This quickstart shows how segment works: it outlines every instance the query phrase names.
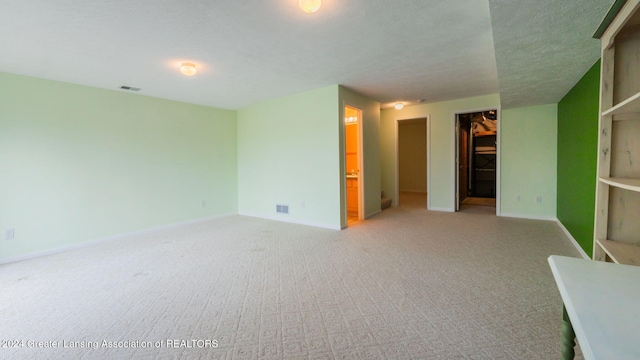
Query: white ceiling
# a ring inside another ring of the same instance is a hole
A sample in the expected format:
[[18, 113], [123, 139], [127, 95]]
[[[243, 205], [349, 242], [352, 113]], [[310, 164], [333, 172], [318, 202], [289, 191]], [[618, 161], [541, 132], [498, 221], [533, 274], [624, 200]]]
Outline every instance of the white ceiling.
[[[557, 102], [599, 57], [599, 42], [590, 37], [614, 0], [454, 0], [324, 0], [322, 8], [315, 14], [305, 14], [297, 7], [297, 0], [182, 0], [112, 0], [90, 1], [64, 0], [0, 0], [0, 71], [27, 75], [116, 90], [125, 85], [141, 88], [139, 94], [229, 109], [239, 109], [260, 101], [335, 84], [341, 84], [384, 104], [399, 101], [439, 101], [501, 92], [502, 108]], [[195, 62], [199, 71], [194, 77], [185, 77], [177, 70], [182, 61]]]

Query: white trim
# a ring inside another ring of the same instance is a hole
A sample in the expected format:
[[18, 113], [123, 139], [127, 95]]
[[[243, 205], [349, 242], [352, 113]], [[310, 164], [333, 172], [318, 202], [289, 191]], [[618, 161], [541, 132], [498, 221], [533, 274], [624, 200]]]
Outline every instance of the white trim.
[[[364, 164], [364, 108], [351, 106], [353, 108], [357, 110], [360, 120], [357, 125], [358, 139], [357, 150], [358, 152], [357, 156], [358, 170], [358, 219], [362, 220], [366, 219], [365, 212], [365, 194], [366, 178], [365, 180], [366, 170]], [[345, 144], [345, 154], [346, 152], [346, 142]], [[346, 165], [346, 157], [345, 159], [345, 167]]]
[[399, 204], [399, 129], [398, 118], [394, 118], [394, 186], [392, 198], [392, 206], [396, 208]]
[[451, 152], [451, 158], [450, 163], [452, 166], [452, 180], [453, 190], [452, 207], [456, 213], [460, 210], [460, 205], [461, 201], [462, 200], [458, 199], [460, 190], [459, 187], [459, 180], [460, 176], [459, 171], [459, 165], [458, 163], [460, 155], [459, 154], [460, 144], [459, 146], [460, 138], [460, 132], [459, 113], [454, 112], [453, 116], [454, 120], [453, 127], [453, 138]]
[[503, 213], [498, 216], [512, 218], [527, 219], [534, 220], [553, 221], [557, 221], [557, 218], [553, 216], [543, 216], [533, 215], [521, 214], [507, 213]]
[[373, 212], [365, 215], [365, 219], [368, 219], [377, 215], [383, 211], [381, 210], [377, 210]]
[[556, 219], [556, 221], [559, 226], [572, 243], [577, 250], [584, 259], [591, 259], [579, 244], [569, 231], [562, 223], [559, 219]]
[[447, 212], [454, 212], [456, 211], [452, 208], [442, 208], [436, 207], [434, 208], [429, 208], [428, 210], [432, 211]]
[[346, 101], [343, 100], [342, 104], [339, 108], [338, 126], [339, 138], [339, 177], [340, 175], [339, 184], [339, 206], [340, 224], [342, 230], [348, 227], [347, 198], [346, 162], [346, 128], [344, 120], [345, 118], [345, 111]]
[[499, 216], [501, 215], [501, 141], [502, 131], [501, 127], [502, 123], [501, 116], [502, 113], [501, 106], [496, 107], [497, 115], [497, 126], [496, 149], [496, 215]]
[[245, 212], [239, 212], [238, 215], [269, 220], [282, 222], [303, 225], [309, 226], [329, 229], [336, 230], [341, 230], [343, 229], [342, 225], [333, 225], [322, 223], [307, 221], [289, 217], [290, 216], [285, 215], [269, 216], [256, 214]]
[[434, 193], [431, 191], [432, 179], [431, 180], [432, 173], [431, 169], [432, 169], [431, 153], [432, 139], [430, 138], [431, 132], [431, 117], [429, 113], [427, 116], [427, 132], [426, 136], [427, 144], [427, 210], [434, 210], [432, 207], [431, 198], [430, 194]]
[[160, 226], [152, 228], [126, 233], [99, 239], [90, 240], [54, 248], [42, 251], [35, 252], [8, 258], [0, 259], [0, 265], [16, 262], [59, 253], [71, 250], [83, 248], [99, 244], [105, 243], [130, 237], [148, 234], [179, 227], [208, 221], [227, 217], [237, 215], [237, 213], [229, 213], [213, 216]]

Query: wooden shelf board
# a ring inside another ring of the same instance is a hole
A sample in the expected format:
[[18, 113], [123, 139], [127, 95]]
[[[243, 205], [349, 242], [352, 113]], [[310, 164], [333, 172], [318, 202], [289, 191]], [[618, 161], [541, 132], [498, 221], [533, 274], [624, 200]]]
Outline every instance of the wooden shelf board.
[[597, 245], [601, 247], [614, 262], [619, 264], [634, 265], [640, 265], [640, 246], [632, 243], [627, 243], [618, 241], [604, 240], [596, 240]]
[[473, 133], [473, 137], [482, 137], [496, 135], [497, 133], [497, 131], [493, 130], [495, 131], [483, 131], [475, 132]]
[[607, 110], [602, 113], [602, 116], [629, 114], [640, 113], [640, 93], [637, 93], [629, 98]]
[[636, 192], [640, 192], [640, 179], [613, 178], [609, 178], [605, 177], [599, 179], [600, 182], [608, 184], [608, 185]]

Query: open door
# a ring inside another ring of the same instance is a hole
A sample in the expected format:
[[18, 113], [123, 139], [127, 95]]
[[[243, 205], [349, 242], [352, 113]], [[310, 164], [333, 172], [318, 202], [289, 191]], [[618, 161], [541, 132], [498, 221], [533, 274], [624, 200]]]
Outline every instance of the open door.
[[497, 141], [497, 110], [488, 110], [456, 114], [455, 127], [455, 167], [456, 171], [455, 178], [455, 211], [460, 211], [462, 205], [496, 206], [497, 202], [498, 187], [497, 174], [498, 170]]
[[456, 128], [457, 136], [456, 156], [457, 162], [456, 211], [460, 211], [460, 204], [467, 198], [469, 190], [469, 146], [470, 122], [468, 118], [459, 114], [457, 114]]
[[347, 226], [364, 218], [363, 200], [362, 161], [362, 111], [357, 108], [345, 105], [344, 109], [345, 156], [346, 192]]

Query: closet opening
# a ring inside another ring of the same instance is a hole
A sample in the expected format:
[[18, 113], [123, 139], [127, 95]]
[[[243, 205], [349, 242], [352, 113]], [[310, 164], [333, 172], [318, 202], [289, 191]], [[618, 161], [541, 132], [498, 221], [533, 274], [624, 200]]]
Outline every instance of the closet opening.
[[364, 219], [364, 200], [363, 161], [362, 137], [363, 131], [363, 119], [362, 110], [345, 104], [344, 108], [345, 160], [346, 188], [346, 198], [347, 226], [351, 225], [359, 221]]
[[497, 134], [498, 130], [498, 110], [489, 110], [456, 114], [456, 202], [456, 211], [475, 209], [480, 206], [492, 208], [491, 212], [495, 213], [497, 192], [498, 150]]

